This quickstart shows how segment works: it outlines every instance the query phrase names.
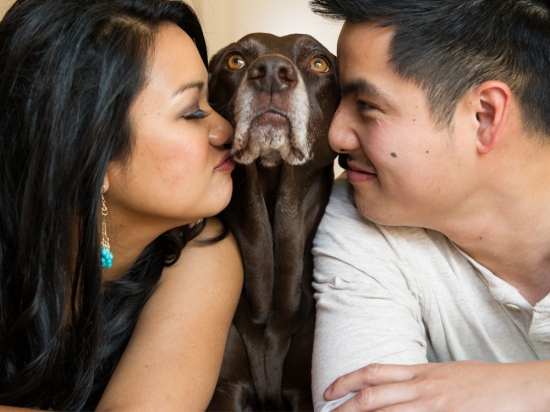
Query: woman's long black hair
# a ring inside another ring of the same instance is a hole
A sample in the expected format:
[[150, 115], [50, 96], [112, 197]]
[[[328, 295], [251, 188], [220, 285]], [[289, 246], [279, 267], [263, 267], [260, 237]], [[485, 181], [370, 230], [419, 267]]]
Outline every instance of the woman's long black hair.
[[175, 229], [159, 237], [145, 249], [135, 264], [122, 279], [102, 286], [98, 219], [101, 189], [108, 162], [126, 160], [132, 150], [132, 136], [128, 118], [130, 104], [144, 85], [148, 59], [158, 27], [164, 22], [176, 23], [193, 39], [206, 66], [207, 54], [202, 30], [193, 11], [182, 2], [165, 0], [18, 0], [0, 24], [0, 404], [71, 410], [95, 407], [129, 338], [141, 309], [152, 292], [165, 265], [176, 261], [185, 243], [199, 232], [204, 225]]

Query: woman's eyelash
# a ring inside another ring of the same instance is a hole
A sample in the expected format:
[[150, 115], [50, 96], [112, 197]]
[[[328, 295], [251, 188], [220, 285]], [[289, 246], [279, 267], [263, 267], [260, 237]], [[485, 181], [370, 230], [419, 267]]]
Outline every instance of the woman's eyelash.
[[183, 117], [188, 120], [202, 119], [207, 117], [210, 113], [208, 113], [200, 109], [195, 112], [191, 114], [184, 116]]

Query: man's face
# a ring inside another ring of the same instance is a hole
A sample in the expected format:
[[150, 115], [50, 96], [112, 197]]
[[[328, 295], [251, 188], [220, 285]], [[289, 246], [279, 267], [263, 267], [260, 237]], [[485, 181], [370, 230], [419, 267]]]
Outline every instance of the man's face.
[[348, 155], [348, 179], [354, 188], [355, 201], [360, 212], [372, 221], [382, 224], [429, 227], [436, 228], [438, 220], [444, 220], [459, 209], [471, 190], [471, 163], [475, 154], [475, 144], [462, 144], [467, 135], [457, 121], [456, 112], [452, 131], [436, 124], [431, 115], [424, 91], [414, 84], [399, 77], [388, 64], [388, 49], [393, 33], [393, 28], [378, 28], [374, 25], [345, 23], [338, 42], [338, 61], [342, 100], [333, 120], [329, 134], [329, 142], [334, 151]]

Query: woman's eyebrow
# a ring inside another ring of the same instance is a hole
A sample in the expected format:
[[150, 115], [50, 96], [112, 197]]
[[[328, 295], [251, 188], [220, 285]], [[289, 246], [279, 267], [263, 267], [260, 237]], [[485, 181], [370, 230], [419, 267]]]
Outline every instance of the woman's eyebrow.
[[192, 82], [183, 84], [173, 93], [173, 97], [175, 97], [178, 95], [191, 88], [198, 88], [199, 91], [202, 91], [205, 85], [206, 84], [202, 81], [195, 81], [197, 82]]

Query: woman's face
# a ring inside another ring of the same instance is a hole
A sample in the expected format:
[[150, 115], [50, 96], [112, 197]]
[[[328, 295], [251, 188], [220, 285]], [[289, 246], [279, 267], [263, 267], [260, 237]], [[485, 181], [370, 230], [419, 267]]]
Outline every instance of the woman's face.
[[114, 161], [109, 165], [106, 176], [107, 190], [105, 195], [110, 215], [133, 224], [144, 222], [151, 223], [164, 230], [217, 214], [229, 203], [232, 190], [231, 172], [234, 165], [224, 144], [230, 141], [232, 134], [231, 125], [209, 106], [207, 99], [207, 89], [208, 75], [195, 44], [183, 30], [174, 24], [168, 23], [160, 27], [150, 59], [145, 86], [130, 107], [129, 115], [132, 127], [133, 140], [131, 156], [122, 164]]

